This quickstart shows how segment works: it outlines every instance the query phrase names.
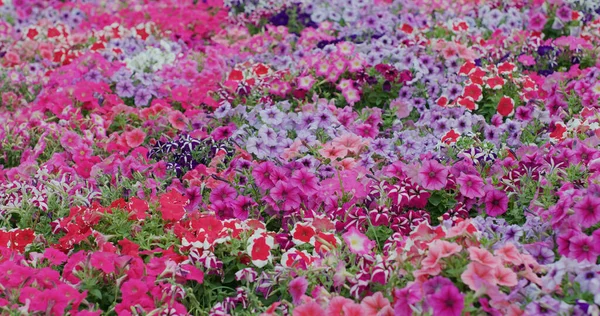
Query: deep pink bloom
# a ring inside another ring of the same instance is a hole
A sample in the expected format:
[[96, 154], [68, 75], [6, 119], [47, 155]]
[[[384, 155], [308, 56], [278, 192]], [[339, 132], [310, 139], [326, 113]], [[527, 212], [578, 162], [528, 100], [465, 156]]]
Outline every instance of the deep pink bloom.
[[116, 254], [108, 252], [93, 252], [90, 258], [90, 262], [91, 266], [97, 269], [102, 271], [107, 274], [115, 272], [115, 260], [118, 256]]
[[597, 258], [599, 254], [596, 249], [593, 242], [593, 238], [582, 233], [572, 239], [569, 248], [570, 254], [569, 256], [581, 262], [586, 260], [590, 262], [595, 263]]
[[484, 191], [483, 187], [484, 187], [483, 181], [480, 176], [476, 175], [462, 173], [457, 179], [457, 182], [460, 186], [460, 193], [464, 196], [470, 198], [478, 198], [484, 196]]
[[299, 304], [302, 297], [305, 293], [308, 288], [308, 281], [303, 277], [297, 277], [290, 282], [288, 286], [288, 290], [291, 296], [292, 296], [293, 302], [295, 305]]
[[267, 161], [261, 163], [253, 169], [252, 174], [253, 177], [257, 186], [264, 190], [271, 189], [275, 184], [271, 177], [275, 172], [275, 165], [271, 162]]
[[310, 196], [317, 192], [318, 188], [318, 182], [316, 176], [305, 168], [295, 171], [291, 178], [291, 183], [300, 189], [305, 195]]
[[418, 178], [421, 184], [425, 189], [432, 190], [438, 190], [443, 189], [446, 185], [449, 172], [447, 168], [438, 162], [434, 160], [426, 160], [422, 165], [419, 171]]
[[291, 184], [281, 181], [277, 181], [276, 185], [272, 188], [270, 192], [270, 196], [273, 200], [281, 209], [286, 211], [290, 211], [299, 207], [301, 203], [300, 192], [296, 187]]
[[447, 285], [442, 287], [440, 291], [434, 294], [429, 297], [428, 302], [433, 309], [435, 315], [456, 316], [460, 316], [464, 307], [464, 297], [454, 285]]
[[529, 24], [529, 28], [533, 31], [542, 31], [547, 21], [547, 17], [542, 13], [538, 13], [530, 17]]
[[212, 203], [221, 202], [227, 204], [232, 204], [237, 195], [237, 191], [234, 188], [227, 184], [222, 184], [217, 187], [213, 189], [208, 200]]
[[588, 228], [594, 225], [600, 221], [600, 198], [597, 197], [590, 194], [588, 194], [581, 200], [575, 204], [573, 208], [575, 213], [576, 220], [580, 223], [583, 228]]
[[52, 248], [48, 248], [44, 251], [43, 258], [47, 259], [50, 264], [55, 265], [59, 265], [65, 262], [68, 258], [68, 256], [62, 252], [56, 249]]
[[147, 293], [148, 287], [146, 283], [140, 280], [136, 279], [130, 279], [124, 282], [120, 288], [124, 300], [136, 300], [136, 298], [141, 296]]
[[572, 229], [571, 229], [567, 231], [567, 232], [559, 234], [556, 242], [557, 244], [557, 249], [559, 254], [563, 256], [567, 256], [568, 255], [570, 251], [570, 247], [571, 243], [575, 236], [576, 236], [581, 232], [578, 232]]
[[486, 192], [485, 199], [485, 207], [487, 215], [492, 216], [498, 216], [503, 214], [507, 211], [508, 205], [508, 199], [507, 195], [503, 192], [499, 190], [490, 190]]

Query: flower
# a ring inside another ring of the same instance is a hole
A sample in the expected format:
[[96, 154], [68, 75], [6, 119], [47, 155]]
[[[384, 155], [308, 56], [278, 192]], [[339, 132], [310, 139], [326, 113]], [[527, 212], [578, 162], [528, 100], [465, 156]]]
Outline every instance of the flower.
[[471, 174], [466, 174], [461, 172], [461, 175], [457, 178], [457, 182], [460, 186], [460, 193], [464, 196], [470, 198], [478, 198], [484, 196], [483, 181], [480, 176]]
[[140, 129], [136, 128], [131, 131], [124, 133], [126, 142], [127, 144], [130, 148], [134, 148], [138, 147], [144, 142], [146, 135], [146, 133]]
[[391, 308], [389, 300], [383, 296], [382, 292], [376, 292], [375, 294], [366, 297], [362, 300], [361, 304], [365, 315], [369, 316], [388, 315], [393, 315], [393, 309]]
[[442, 287], [440, 291], [430, 296], [427, 301], [433, 309], [435, 315], [460, 316], [464, 307], [464, 297], [454, 285], [447, 285]]
[[600, 198], [592, 195], [586, 195], [585, 197], [574, 205], [573, 209], [575, 213], [575, 218], [580, 224], [583, 228], [588, 228], [594, 225], [600, 221]]
[[539, 32], [542, 31], [547, 21], [547, 20], [546, 16], [542, 13], [538, 13], [530, 17], [529, 24], [529, 28], [530, 30]]
[[461, 280], [474, 291], [476, 291], [480, 288], [486, 283], [494, 284], [495, 278], [492, 269], [487, 265], [482, 264], [478, 262], [472, 262], [468, 264], [467, 269], [463, 272], [461, 276]]
[[316, 176], [305, 168], [303, 168], [294, 172], [290, 180], [292, 184], [300, 189], [305, 195], [310, 196], [318, 191], [318, 181]]
[[173, 111], [168, 115], [168, 120], [175, 129], [179, 130], [183, 130], [187, 129], [188, 119], [188, 118], [178, 111]]
[[313, 301], [310, 302], [302, 305], [295, 308], [294, 308], [293, 312], [293, 316], [307, 316], [324, 315], [325, 311], [322, 308], [317, 302]]
[[572, 240], [569, 247], [569, 256], [574, 258], [580, 262], [587, 260], [587, 261], [595, 263], [597, 258], [600, 253], [597, 251], [595, 246], [593, 242], [593, 238], [581, 233], [576, 236]]
[[277, 182], [270, 192], [270, 196], [279, 208], [286, 211], [290, 211], [299, 207], [302, 202], [300, 195], [300, 191], [293, 185], [287, 182], [281, 181], [277, 181]]
[[514, 113], [514, 109], [515, 103], [513, 99], [509, 97], [505, 96], [503, 96], [500, 100], [497, 107], [497, 112], [504, 117], [510, 116]]
[[447, 183], [447, 179], [449, 171], [446, 167], [434, 160], [428, 160], [423, 163], [418, 174], [418, 178], [420, 183], [425, 189], [432, 190], [439, 190], [444, 188]]
[[377, 244], [373, 241], [372, 241], [365, 235], [360, 232], [356, 227], [352, 226], [346, 233], [342, 235], [343, 238], [349, 248], [351, 252], [360, 255], [365, 255], [369, 253], [373, 247]]
[[271, 250], [274, 245], [274, 238], [263, 231], [257, 230], [248, 240], [248, 246], [247, 251], [250, 256], [252, 261], [257, 267], [261, 268], [263, 267], [272, 260]]
[[288, 290], [293, 299], [293, 303], [297, 306], [300, 302], [302, 297], [305, 293], [308, 288], [308, 282], [306, 278], [304, 277], [298, 277], [294, 279], [288, 284]]
[[486, 214], [490, 216], [498, 216], [503, 214], [507, 211], [508, 205], [508, 199], [507, 195], [503, 192], [499, 190], [490, 190], [486, 192], [484, 201], [485, 203]]

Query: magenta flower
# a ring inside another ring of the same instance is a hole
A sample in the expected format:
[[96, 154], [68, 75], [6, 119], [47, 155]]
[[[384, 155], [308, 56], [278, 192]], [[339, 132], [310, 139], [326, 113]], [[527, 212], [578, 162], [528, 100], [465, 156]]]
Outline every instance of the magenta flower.
[[318, 182], [316, 176], [305, 168], [296, 171], [291, 178], [291, 183], [301, 190], [305, 195], [310, 196], [318, 191]]
[[542, 13], [538, 13], [530, 17], [529, 24], [529, 28], [533, 31], [542, 31], [547, 21], [547, 17]]
[[276, 172], [275, 165], [271, 162], [267, 161], [260, 164], [253, 169], [252, 174], [255, 180], [256, 185], [265, 190], [272, 188], [274, 185], [271, 175]]
[[291, 296], [292, 296], [293, 302], [296, 306], [297, 305], [301, 302], [302, 295], [303, 296], [308, 288], [308, 281], [303, 277], [297, 277], [290, 282], [288, 286], [288, 290]]
[[576, 220], [580, 223], [583, 228], [588, 228], [594, 225], [600, 221], [600, 198], [596, 197], [592, 195], [586, 195], [583, 199], [576, 203], [573, 208], [575, 213]]
[[441, 288], [437, 293], [430, 296], [428, 302], [433, 309], [435, 315], [456, 316], [460, 316], [464, 307], [464, 297], [454, 285], [446, 285]]
[[212, 190], [211, 195], [210, 193], [209, 201], [214, 204], [214, 203], [221, 202], [225, 204], [231, 204], [237, 196], [237, 192], [234, 188], [227, 184], [222, 184]]
[[446, 167], [434, 160], [426, 160], [422, 165], [419, 171], [418, 176], [420, 183], [425, 189], [432, 190], [438, 190], [443, 189], [446, 185], [449, 171]]
[[490, 190], [486, 192], [485, 199], [485, 207], [487, 215], [492, 216], [498, 216], [503, 214], [507, 211], [508, 203], [508, 199], [507, 195], [503, 192], [499, 190]]
[[360, 232], [356, 227], [352, 226], [346, 233], [342, 235], [344, 240], [348, 246], [351, 252], [360, 255], [365, 255], [369, 253], [376, 243], [372, 241], [365, 235]]
[[580, 262], [586, 260], [595, 263], [599, 254], [596, 250], [593, 241], [592, 237], [581, 233], [576, 236], [571, 242], [569, 248], [569, 257], [574, 258]]
[[457, 179], [457, 182], [460, 186], [460, 193], [464, 196], [470, 198], [478, 198], [484, 196], [483, 181], [480, 176], [476, 175], [462, 173]]
[[293, 185], [282, 181], [277, 181], [277, 182], [270, 192], [270, 196], [273, 200], [281, 209], [286, 211], [290, 211], [299, 207], [301, 203], [300, 193], [298, 189]]

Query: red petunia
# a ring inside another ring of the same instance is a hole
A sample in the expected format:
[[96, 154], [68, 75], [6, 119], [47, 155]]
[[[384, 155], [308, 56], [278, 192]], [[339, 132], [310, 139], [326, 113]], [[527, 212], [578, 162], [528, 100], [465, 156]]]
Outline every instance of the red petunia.
[[500, 100], [498, 105], [497, 108], [497, 112], [504, 117], [512, 115], [514, 112], [514, 101], [511, 97], [503, 96]]
[[482, 98], [482, 89], [480, 85], [476, 84], [470, 84], [466, 86], [465, 86], [463, 91], [463, 95], [461, 95], [465, 98], [470, 98], [474, 101], [476, 102], [481, 100]]
[[162, 215], [163, 220], [168, 221], [177, 221], [181, 219], [185, 213], [185, 206], [190, 202], [186, 197], [175, 190], [172, 190], [167, 193], [163, 194], [159, 199], [160, 207], [160, 211]]
[[296, 223], [293, 230], [291, 232], [293, 238], [293, 242], [298, 245], [298, 244], [309, 243], [311, 239], [315, 234], [315, 229], [309, 225], [303, 225], [299, 223]]

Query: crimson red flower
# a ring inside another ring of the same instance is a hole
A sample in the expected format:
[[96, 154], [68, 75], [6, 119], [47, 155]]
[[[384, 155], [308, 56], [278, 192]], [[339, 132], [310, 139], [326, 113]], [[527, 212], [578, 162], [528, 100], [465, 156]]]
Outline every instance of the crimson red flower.
[[504, 117], [512, 115], [514, 112], [514, 101], [511, 97], [503, 96], [500, 100], [498, 105], [497, 108], [497, 112]]
[[315, 234], [315, 232], [314, 228], [309, 225], [304, 225], [297, 223], [296, 223], [291, 233], [293, 238], [294, 243], [297, 244], [309, 243], [311, 239]]
[[177, 221], [181, 219], [185, 213], [185, 206], [190, 202], [186, 197], [175, 190], [172, 190], [162, 195], [159, 200], [160, 206], [160, 211], [162, 215], [163, 220], [168, 221]]

